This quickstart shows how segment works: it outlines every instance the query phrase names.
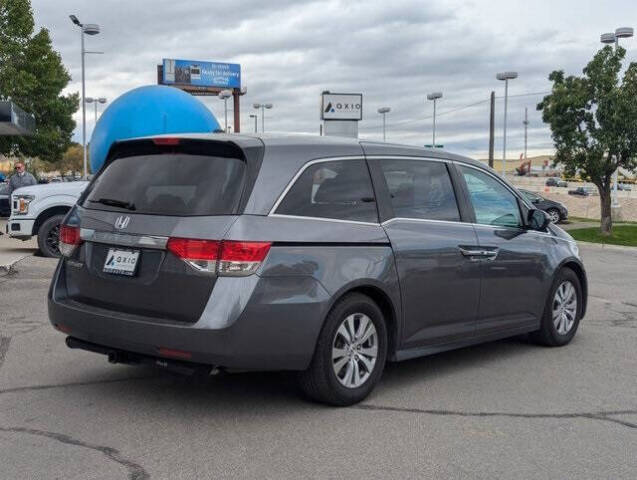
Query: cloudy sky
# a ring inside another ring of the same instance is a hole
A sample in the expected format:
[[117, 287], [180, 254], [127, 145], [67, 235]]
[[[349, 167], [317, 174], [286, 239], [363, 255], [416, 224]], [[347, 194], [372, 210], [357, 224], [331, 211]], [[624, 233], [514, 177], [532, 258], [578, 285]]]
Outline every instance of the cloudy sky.
[[[534, 107], [550, 87], [547, 76], [555, 68], [576, 75], [600, 46], [599, 34], [623, 26], [637, 26], [637, 7], [634, 0], [539, 0], [527, 1], [505, 0], [339, 0], [317, 1], [291, 0], [236, 0], [232, 2], [156, 0], [32, 0], [37, 25], [49, 28], [53, 41], [73, 79], [67, 90], [80, 91], [80, 34], [67, 16], [74, 13], [83, 23], [100, 23], [102, 34], [87, 38], [86, 49], [103, 51], [104, 55], [88, 55], [86, 68], [87, 96], [104, 96], [111, 100], [133, 87], [156, 83], [156, 67], [165, 57], [240, 63], [248, 93], [242, 99], [242, 130], [254, 128], [248, 116], [253, 102], [272, 102], [275, 107], [266, 114], [266, 131], [319, 133], [319, 93], [324, 90], [364, 93], [364, 117], [359, 127], [361, 138], [382, 140], [382, 120], [375, 110], [382, 106], [392, 107], [387, 119], [387, 140], [418, 145], [431, 143], [432, 104], [424, 100], [429, 92], [442, 91], [445, 97], [438, 103], [437, 140], [449, 150], [483, 158], [488, 148], [489, 94], [496, 90], [496, 158], [501, 154], [504, 86], [494, 78], [497, 71], [518, 70], [519, 78], [510, 83], [508, 157], [517, 157], [523, 149], [523, 129], [524, 107], [529, 109], [529, 155], [551, 152], [551, 136]], [[222, 121], [224, 103], [215, 97], [202, 99]], [[629, 39], [623, 43], [631, 60], [637, 61], [637, 40]], [[93, 110], [89, 105], [87, 132], [93, 129]], [[81, 138], [81, 116], [77, 114], [76, 140]]]

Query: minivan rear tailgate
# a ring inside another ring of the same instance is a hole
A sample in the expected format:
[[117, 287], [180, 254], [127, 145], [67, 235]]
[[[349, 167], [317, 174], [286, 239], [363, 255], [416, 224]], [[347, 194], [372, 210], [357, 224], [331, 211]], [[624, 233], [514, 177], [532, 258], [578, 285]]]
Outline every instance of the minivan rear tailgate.
[[[169, 237], [221, 239], [237, 216], [187, 217], [173, 217], [146, 215], [128, 215], [129, 223], [125, 233], [104, 231], [107, 224], [113, 225], [121, 213], [102, 211], [98, 212], [81, 209], [81, 226], [82, 236], [85, 240], [71, 258], [65, 261], [64, 271], [68, 298], [77, 302], [122, 313], [126, 313], [151, 319], [193, 323], [197, 321], [206, 305], [216, 281], [215, 273], [200, 272], [164, 248]], [[111, 250], [120, 250], [139, 254], [133, 276], [105, 271], [106, 260]], [[156, 242], [150, 248], [145, 240], [151, 238]]]

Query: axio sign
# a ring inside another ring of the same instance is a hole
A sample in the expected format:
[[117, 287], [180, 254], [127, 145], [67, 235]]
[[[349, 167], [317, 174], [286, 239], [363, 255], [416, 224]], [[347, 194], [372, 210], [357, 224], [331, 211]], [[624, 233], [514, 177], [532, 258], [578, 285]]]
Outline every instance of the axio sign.
[[201, 86], [206, 87], [233, 88], [241, 88], [241, 66], [238, 64], [198, 61], [175, 59], [163, 59], [163, 83], [168, 85], [172, 84]]
[[323, 93], [321, 105], [321, 119], [326, 120], [353, 120], [358, 121], [362, 120], [362, 94]]

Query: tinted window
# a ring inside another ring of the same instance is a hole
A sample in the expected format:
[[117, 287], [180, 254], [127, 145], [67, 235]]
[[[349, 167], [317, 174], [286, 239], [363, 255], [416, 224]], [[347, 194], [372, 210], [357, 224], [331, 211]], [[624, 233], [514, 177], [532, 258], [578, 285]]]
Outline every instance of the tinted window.
[[522, 225], [520, 212], [516, 197], [499, 181], [490, 175], [472, 168], [460, 166], [469, 191], [470, 197], [476, 216], [476, 222], [480, 224], [517, 227]]
[[128, 210], [118, 205], [124, 204], [136, 213], [186, 216], [231, 214], [236, 212], [242, 191], [246, 164], [240, 159], [180, 154], [163, 154], [162, 155], [134, 156], [114, 160], [95, 181], [83, 205], [88, 208], [107, 210]]
[[381, 166], [389, 191], [395, 217], [458, 221], [460, 218], [455, 196], [445, 163], [415, 160], [386, 160], [381, 162]]
[[529, 191], [523, 190], [519, 190], [526, 199], [531, 202], [538, 201], [538, 202], [544, 200], [542, 197]]
[[294, 184], [278, 207], [275, 213], [289, 215], [372, 222], [379, 222], [371, 182], [365, 160], [347, 160], [340, 161], [319, 162], [306, 168]]

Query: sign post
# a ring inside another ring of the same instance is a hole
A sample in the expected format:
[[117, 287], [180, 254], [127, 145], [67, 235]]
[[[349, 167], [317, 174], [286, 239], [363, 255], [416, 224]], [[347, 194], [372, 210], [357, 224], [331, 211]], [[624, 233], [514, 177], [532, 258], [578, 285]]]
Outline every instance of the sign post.
[[163, 59], [162, 65], [157, 65], [158, 85], [170, 85], [183, 90], [195, 96], [217, 96], [222, 90], [231, 90], [233, 99], [234, 132], [240, 133], [240, 96], [246, 93], [246, 89], [241, 87], [241, 68], [240, 64], [174, 59]]

